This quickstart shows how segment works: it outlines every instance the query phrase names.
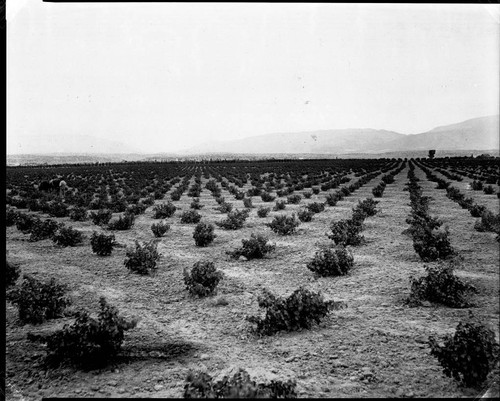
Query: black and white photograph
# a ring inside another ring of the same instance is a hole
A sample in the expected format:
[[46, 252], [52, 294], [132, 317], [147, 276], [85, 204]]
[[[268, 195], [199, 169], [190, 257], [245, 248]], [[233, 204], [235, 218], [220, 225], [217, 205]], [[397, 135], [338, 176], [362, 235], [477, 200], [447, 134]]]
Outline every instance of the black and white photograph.
[[7, 0], [5, 4], [6, 66], [6, 261], [4, 398], [9, 401], [37, 401], [46, 398], [82, 399], [93, 398], [499, 398], [500, 232], [500, 5], [489, 3], [452, 4], [436, 3], [65, 2], [36, 0]]

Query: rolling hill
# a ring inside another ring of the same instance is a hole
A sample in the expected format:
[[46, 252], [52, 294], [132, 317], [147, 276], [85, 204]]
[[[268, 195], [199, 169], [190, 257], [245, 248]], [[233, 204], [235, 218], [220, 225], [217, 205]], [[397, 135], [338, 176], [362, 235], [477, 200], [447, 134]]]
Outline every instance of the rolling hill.
[[427, 132], [414, 135], [407, 135], [387, 144], [389, 150], [422, 150], [426, 149], [449, 150], [467, 150], [471, 149], [482, 150], [499, 149], [499, 115], [471, 119], [460, 123], [437, 127]]
[[170, 158], [209, 157], [219, 155], [224, 158], [234, 155], [241, 157], [258, 157], [287, 155], [286, 157], [352, 157], [399, 157], [403, 155], [423, 155], [428, 149], [437, 149], [437, 155], [467, 154], [467, 151], [499, 154], [499, 115], [471, 119], [455, 124], [437, 127], [427, 132], [413, 135], [404, 135], [393, 131], [370, 129], [341, 129], [291, 133], [275, 133], [228, 141], [210, 141], [182, 151], [173, 153], [164, 153], [159, 149], [159, 153], [148, 154], [132, 147], [123, 142], [88, 135], [60, 136], [26, 136], [14, 142], [7, 141], [7, 154], [11, 164], [39, 163], [41, 158], [46, 162], [66, 162], [140, 160]]
[[292, 154], [307, 153], [314, 154], [358, 152], [362, 149], [373, 148], [381, 141], [385, 143], [398, 140], [405, 135], [390, 131], [370, 129], [340, 129], [338, 130], [327, 130], [293, 133], [275, 133], [222, 142], [208, 142], [186, 150], [190, 154], [217, 152], [255, 154], [270, 153], [281, 153]]
[[181, 152], [187, 154], [228, 153], [251, 154], [275, 153], [294, 154], [319, 154], [378, 153], [432, 149], [441, 150], [490, 150], [499, 148], [499, 115], [472, 119], [459, 123], [435, 128], [427, 132], [413, 135], [405, 135], [392, 131], [369, 129], [342, 129], [292, 133], [275, 133], [222, 142], [207, 142]]

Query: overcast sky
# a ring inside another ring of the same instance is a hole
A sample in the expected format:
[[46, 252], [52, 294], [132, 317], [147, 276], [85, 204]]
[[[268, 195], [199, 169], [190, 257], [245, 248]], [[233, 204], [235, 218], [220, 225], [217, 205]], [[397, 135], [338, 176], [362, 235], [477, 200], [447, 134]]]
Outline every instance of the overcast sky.
[[22, 136], [71, 135], [81, 134], [122, 141], [143, 152], [174, 151], [207, 141], [233, 139], [268, 133], [343, 128], [372, 128], [393, 130], [407, 135], [424, 132], [434, 127], [499, 113], [499, 5], [426, 5], [332, 4], [114, 3], [100, 4], [44, 3], [40, 0], [7, 0], [7, 85], [8, 150], [22, 147]]

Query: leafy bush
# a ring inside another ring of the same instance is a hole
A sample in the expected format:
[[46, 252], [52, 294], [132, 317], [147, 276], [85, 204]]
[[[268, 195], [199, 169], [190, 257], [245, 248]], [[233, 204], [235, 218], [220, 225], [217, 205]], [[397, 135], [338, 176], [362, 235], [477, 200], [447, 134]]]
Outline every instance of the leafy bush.
[[20, 269], [17, 265], [12, 263], [6, 260], [5, 277], [6, 288], [11, 286], [15, 284], [20, 275]]
[[25, 234], [30, 233], [33, 225], [36, 221], [40, 219], [34, 217], [34, 216], [19, 212], [17, 216], [16, 223], [16, 228], [20, 231]]
[[60, 227], [56, 232], [52, 238], [53, 242], [58, 245], [65, 247], [70, 246], [75, 246], [80, 243], [82, 243], [84, 237], [81, 231], [74, 229], [71, 227]]
[[373, 198], [368, 198], [362, 201], [359, 201], [355, 209], [355, 210], [359, 210], [363, 212], [367, 216], [373, 216], [379, 211], [376, 209], [376, 205], [380, 202], [374, 200]]
[[326, 203], [330, 206], [336, 206], [336, 205], [342, 198], [342, 196], [337, 192], [333, 193], [331, 193], [326, 196]]
[[477, 322], [460, 322], [457, 326], [454, 335], [446, 335], [443, 340], [444, 344], [441, 346], [433, 336], [429, 336], [429, 342], [431, 349], [431, 355], [435, 356], [443, 367], [444, 373], [449, 377], [451, 377], [469, 387], [477, 386], [485, 381], [490, 371], [498, 364], [499, 352], [499, 346], [495, 339], [495, 335], [494, 331]]
[[112, 213], [111, 210], [107, 209], [100, 209], [96, 212], [98, 213], [92, 212], [90, 213], [90, 217], [93, 223], [100, 226], [108, 224], [112, 217]]
[[348, 192], [348, 194], [346, 191], [346, 196], [353, 192], [361, 187], [361, 180], [359, 180], [353, 184], [349, 185], [349, 187], [345, 187], [341, 189], [341, 191], [342, 193], [345, 188]]
[[460, 190], [454, 187], [446, 187], [447, 197], [457, 202], [465, 198], [465, 195], [460, 192]]
[[87, 208], [78, 206], [73, 208], [69, 211], [69, 216], [71, 220], [76, 221], [86, 221], [87, 217]]
[[160, 255], [157, 250], [157, 241], [150, 241], [141, 245], [136, 239], [135, 244], [135, 249], [131, 250], [127, 250], [126, 254], [127, 258], [125, 259], [124, 264], [130, 271], [140, 274], [145, 275], [157, 270], [156, 262], [160, 259]]
[[476, 222], [474, 227], [476, 231], [485, 232], [493, 232], [500, 233], [500, 214], [495, 215], [492, 211], [486, 210], [481, 214], [481, 220]]
[[444, 189], [448, 188], [451, 184], [451, 182], [439, 179], [437, 180], [438, 186], [437, 184], [436, 189]]
[[18, 212], [15, 209], [8, 207], [6, 209], [6, 226], [9, 227], [15, 225], [18, 216]]
[[99, 234], [94, 231], [91, 237], [91, 244], [92, 252], [100, 256], [109, 256], [112, 252], [112, 250], [116, 243], [114, 234], [109, 235], [103, 234]]
[[215, 180], [211, 179], [206, 183], [205, 188], [206, 188], [212, 192], [216, 192], [220, 189], [219, 188]]
[[307, 205], [308, 210], [314, 213], [318, 213], [323, 212], [325, 208], [325, 203], [313, 202]]
[[[164, 198], [165, 192], [169, 191], [168, 190], [168, 189], [164, 191], [160, 190], [156, 190], [154, 191], [153, 196], [155, 200], [160, 200]], [[154, 205], [154, 202], [153, 203]]]
[[202, 216], [195, 210], [190, 210], [182, 213], [181, 218], [181, 223], [188, 224], [193, 223], [197, 223], [201, 220]]
[[49, 203], [47, 213], [52, 217], [64, 217], [68, 216], [68, 207], [69, 206], [64, 203], [56, 201]]
[[266, 192], [262, 192], [260, 196], [261, 196], [262, 201], [267, 202], [271, 202], [275, 200], [277, 198], [273, 196], [270, 193]]
[[[465, 197], [463, 198], [458, 200], [457, 203], [464, 209], [469, 209], [473, 207], [474, 205], [474, 200], [471, 198], [465, 198]], [[481, 216], [480, 215], [480, 213], [478, 216], [474, 216], [477, 217]]]
[[113, 230], [127, 230], [131, 228], [134, 224], [135, 220], [135, 214], [125, 213], [124, 214], [119, 216], [118, 220], [110, 221], [108, 224], [108, 229]]
[[297, 396], [295, 389], [296, 385], [294, 381], [289, 380], [285, 382], [272, 380], [269, 384], [262, 383], [258, 384], [250, 378], [249, 374], [245, 370], [240, 368], [238, 372], [234, 374], [232, 378], [225, 377], [221, 380], [214, 383], [212, 377], [208, 374], [204, 372], [189, 372], [186, 381], [184, 388], [184, 398], [255, 398], [296, 398]]
[[193, 233], [193, 237], [195, 241], [196, 246], [200, 246], [202, 247], [206, 246], [212, 242], [217, 237], [214, 233], [214, 225], [203, 222], [197, 224]]
[[482, 190], [483, 188], [483, 183], [480, 181], [478, 181], [474, 180], [474, 181], [470, 183], [472, 190]]
[[295, 214], [292, 214], [292, 216], [282, 215], [275, 216], [271, 222], [266, 224], [274, 232], [281, 235], [288, 235], [293, 234], [296, 230], [296, 228], [300, 225], [300, 221], [296, 219]]
[[355, 221], [348, 219], [350, 220], [341, 220], [336, 222], [332, 222], [330, 226], [331, 234], [327, 234], [328, 238], [334, 241], [336, 245], [340, 245], [345, 246], [349, 245], [356, 246], [362, 244], [365, 238], [359, 234], [361, 231], [362, 227], [354, 222]]
[[468, 301], [468, 294], [472, 292], [477, 292], [474, 286], [464, 282], [458, 277], [453, 274], [453, 267], [449, 264], [441, 264], [437, 266], [425, 266], [428, 275], [418, 279], [414, 278], [410, 278], [411, 284], [411, 292], [408, 301], [410, 305], [415, 306], [420, 305], [422, 301], [426, 301], [438, 303], [451, 307], [458, 308], [469, 307], [473, 305]]
[[8, 197], [7, 199], [7, 203], [14, 207], [18, 208], [19, 209], [23, 209], [27, 207], [28, 207], [28, 205], [27, 200], [16, 196], [17, 197]]
[[260, 196], [262, 192], [262, 190], [260, 188], [252, 187], [247, 190], [247, 195], [250, 196]]
[[153, 218], [158, 219], [168, 218], [172, 216], [175, 212], [177, 207], [170, 202], [168, 202], [165, 204], [156, 205], [153, 209], [154, 214]]
[[7, 294], [7, 299], [18, 307], [19, 318], [24, 323], [29, 323], [38, 324], [50, 319], [61, 317], [65, 308], [71, 303], [70, 299], [66, 296], [67, 286], [60, 284], [53, 278], [48, 282], [42, 282], [29, 275], [24, 275], [23, 280], [20, 286], [11, 290]]
[[219, 207], [216, 207], [215, 210], [217, 210], [221, 212], [222, 213], [228, 213], [232, 211], [233, 205], [230, 203], [223, 201], [219, 204]]
[[474, 204], [469, 209], [471, 216], [476, 217], [481, 217], [482, 214], [487, 210], [485, 206]]
[[234, 230], [242, 228], [244, 223], [247, 218], [249, 214], [249, 210], [247, 209], [240, 211], [237, 209], [227, 214], [227, 218], [219, 222], [216, 222], [217, 225], [222, 228]]
[[313, 186], [312, 190], [315, 195], [319, 194], [320, 190], [320, 188], [314, 187]]
[[338, 276], [347, 274], [354, 264], [354, 259], [352, 253], [342, 246], [338, 246], [336, 247], [325, 247], [317, 251], [314, 257], [307, 265], [308, 269], [322, 276]]
[[[147, 209], [147, 207], [152, 206], [155, 204], [155, 200], [161, 199], [165, 198], [163, 193], [161, 197], [157, 196], [157, 192], [156, 192], [152, 195], [147, 195], [150, 193], [146, 190], [144, 189], [140, 192], [141, 194], [142, 195], [146, 197], [142, 199], [139, 196], [137, 200], [135, 195], [133, 199], [129, 199], [130, 202], [137, 202], [140, 198], [142, 203]], [[165, 192], [169, 191], [167, 189]]]
[[204, 207], [204, 205], [200, 204], [200, 199], [198, 198], [194, 198], [190, 205], [190, 208], [197, 210], [198, 210]]
[[305, 191], [304, 193], [303, 191], [303, 195], [306, 199], [310, 199], [312, 197], [313, 193], [309, 191]]
[[30, 237], [30, 241], [34, 242], [46, 239], [53, 238], [60, 225], [55, 221], [51, 219], [42, 220], [38, 219], [35, 219], [32, 224]]
[[[428, 205], [431, 198], [422, 196], [422, 190], [412, 177], [408, 186], [410, 193], [410, 198], [412, 209], [410, 217], [405, 221], [412, 226], [408, 230], [412, 237], [414, 249], [424, 262], [433, 261], [439, 259], [445, 259], [456, 253], [451, 246], [448, 236], [448, 229], [438, 230], [442, 223], [439, 219], [433, 217], [428, 214]], [[454, 199], [461, 193], [454, 188], [447, 188], [447, 196]]]
[[255, 329], [257, 333], [265, 335], [271, 335], [279, 331], [295, 331], [303, 328], [310, 329], [314, 322], [319, 323], [328, 314], [331, 307], [336, 305], [334, 301], [324, 301], [321, 293], [315, 293], [301, 287], [296, 290], [287, 298], [277, 297], [265, 289], [263, 295], [258, 298], [259, 307], [266, 309], [265, 318], [250, 316], [245, 319], [256, 325]]
[[258, 208], [257, 213], [258, 217], [264, 218], [265, 216], [266, 218], [270, 211], [270, 208], [261, 206], [261, 207]]
[[455, 254], [455, 252], [450, 243], [448, 236], [448, 230], [446, 227], [444, 231], [433, 230], [428, 227], [430, 226], [424, 226], [415, 226], [412, 232], [414, 249], [424, 262], [428, 262], [440, 259], [445, 259]]
[[223, 203], [225, 203], [225, 198], [221, 196], [220, 195], [219, 193], [217, 197], [216, 195], [215, 198], [216, 202], [220, 205]]
[[298, 219], [302, 222], [311, 222], [314, 214], [313, 212], [307, 209], [302, 209], [297, 212]]
[[[176, 190], [172, 192], [171, 191], [170, 197], [172, 201], [179, 201], [182, 195], [182, 192]], [[163, 217], [157, 217], [160, 218], [165, 218]], [[168, 216], [167, 216], [165, 217], [170, 217]]]
[[378, 185], [372, 189], [372, 194], [373, 192], [374, 197], [382, 197], [385, 189], [385, 187], [380, 185]]
[[245, 208], [252, 208], [254, 207], [252, 203], [252, 198], [245, 198], [247, 197], [243, 198], [243, 203]]
[[170, 225], [163, 221], [158, 222], [160, 223], [154, 223], [151, 225], [151, 229], [154, 235], [154, 236], [158, 238], [163, 236], [170, 228]]
[[125, 198], [118, 198], [112, 197], [112, 199], [109, 205], [111, 208], [113, 212], [124, 212], [127, 210], [128, 204]]
[[133, 204], [129, 204], [126, 209], [125, 211], [130, 214], [132, 214], [139, 215], [144, 213], [147, 208], [147, 206], [143, 203], [135, 203]]
[[[41, 199], [32, 198], [27, 200], [27, 207], [28, 211], [32, 211], [35, 212], [39, 211], [46, 212], [48, 209], [48, 201], [42, 198], [43, 199]], [[6, 204], [9, 204], [8, 200]]]
[[351, 190], [350, 189], [346, 187], [342, 187], [340, 190], [340, 194], [344, 196], [349, 196], [351, 192]]
[[390, 175], [386, 175], [382, 176], [382, 181], [386, 183], [386, 184], [390, 184], [394, 182], [395, 180], [394, 181], [394, 176], [389, 174]]
[[191, 186], [189, 190], [187, 195], [190, 197], [199, 197], [202, 189], [201, 186], [199, 186], [195, 184], [196, 185]]
[[369, 217], [368, 215], [363, 209], [359, 208], [354, 208], [353, 211], [351, 219], [352, 223], [359, 226], [362, 226], [363, 223], [366, 218]]
[[273, 206], [273, 211], [275, 211], [284, 210], [286, 207], [286, 202], [283, 200], [277, 200], [274, 207]]
[[268, 253], [274, 251], [276, 246], [273, 244], [268, 244], [268, 239], [264, 236], [260, 235], [256, 235], [252, 233], [250, 239], [242, 239], [242, 247], [239, 248], [233, 251], [229, 251], [227, 252], [232, 258], [236, 259], [243, 255], [247, 260], [258, 258], [262, 258]]
[[301, 195], [297, 194], [295, 194], [287, 197], [287, 203], [292, 204], [298, 204], [300, 203], [302, 198]]
[[216, 269], [213, 262], [208, 262], [198, 261], [193, 266], [190, 272], [186, 269], [184, 269], [184, 281], [190, 293], [201, 297], [206, 296], [213, 293], [218, 284], [223, 277], [222, 273]]
[[241, 191], [235, 191], [234, 194], [236, 200], [243, 200], [245, 197], [245, 193]]
[[491, 194], [495, 193], [495, 188], [494, 190], [493, 186], [489, 185], [483, 188], [483, 192], [486, 194]]
[[97, 320], [90, 316], [87, 311], [77, 311], [75, 322], [71, 325], [66, 324], [62, 329], [48, 335], [38, 335], [28, 334], [28, 340], [42, 342], [47, 344], [48, 358], [55, 362], [60, 362], [64, 360], [68, 360], [81, 367], [90, 368], [103, 367], [115, 357], [120, 350], [124, 337], [124, 332], [137, 326], [138, 319], [128, 320], [118, 314], [118, 310], [113, 306], [108, 304], [104, 297], [100, 297], [100, 309]]

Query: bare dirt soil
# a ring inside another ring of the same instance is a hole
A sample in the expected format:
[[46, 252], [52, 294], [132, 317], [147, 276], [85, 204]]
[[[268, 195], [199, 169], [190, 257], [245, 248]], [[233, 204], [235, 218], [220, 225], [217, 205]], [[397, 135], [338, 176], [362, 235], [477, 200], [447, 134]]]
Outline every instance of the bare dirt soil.
[[[356, 265], [348, 276], [317, 279], [306, 267], [320, 244], [329, 242], [326, 234], [331, 221], [349, 217], [358, 201], [372, 196], [371, 189], [380, 182], [380, 175], [335, 206], [315, 215], [312, 222], [301, 224], [296, 234], [280, 237], [263, 224], [280, 212], [271, 212], [267, 218], [258, 218], [254, 208], [242, 229], [233, 231], [216, 228], [217, 239], [207, 248], [196, 247], [192, 235], [195, 224], [180, 224], [180, 211], [168, 220], [172, 227], [158, 244], [162, 256], [156, 276], [141, 276], [129, 273], [123, 264], [126, 250], [136, 240], [151, 241], [152, 207], [138, 217], [132, 230], [115, 232], [117, 241], [125, 247], [116, 248], [110, 257], [99, 257], [91, 252], [89, 238], [93, 231], [103, 231], [91, 222], [71, 222], [68, 218], [56, 219], [83, 231], [88, 236], [83, 245], [65, 248], [56, 247], [50, 239], [33, 243], [14, 227], [7, 227], [7, 258], [20, 266], [22, 272], [44, 279], [54, 277], [70, 286], [74, 310], [81, 307], [96, 312], [102, 295], [125, 316], [135, 316], [141, 319], [136, 329], [126, 332], [122, 357], [105, 370], [85, 372], [69, 366], [46, 370], [43, 365], [44, 346], [27, 340], [27, 332], [47, 332], [71, 322], [71, 318], [56, 319], [36, 326], [20, 324], [14, 305], [6, 304], [6, 366], [7, 398], [33, 400], [47, 397], [182, 397], [184, 381], [189, 370], [204, 370], [218, 379], [243, 367], [258, 381], [295, 379], [299, 397], [339, 398], [366, 397], [474, 397], [481, 389], [466, 389], [444, 374], [427, 343], [429, 335], [453, 333], [458, 322], [471, 311], [498, 332], [499, 316], [499, 247], [494, 234], [477, 232], [473, 228], [476, 219], [445, 196], [445, 190], [437, 190], [420, 169], [415, 169], [425, 194], [433, 197], [430, 207], [431, 214], [439, 216], [449, 227], [452, 244], [463, 258], [455, 271], [478, 288], [474, 308], [454, 309], [438, 305], [410, 308], [403, 303], [409, 292], [409, 277], [424, 275], [424, 264], [413, 250], [411, 238], [401, 233], [409, 226], [404, 222], [410, 211], [408, 192], [404, 191], [408, 168], [396, 175], [396, 183], [388, 184], [378, 206], [379, 213], [365, 221], [365, 245], [351, 248]], [[322, 323], [312, 329], [260, 338], [252, 333], [244, 316], [259, 314], [257, 299], [263, 287], [280, 296], [288, 295], [300, 286], [323, 293], [325, 298], [346, 302], [347, 308], [332, 312]], [[183, 281], [183, 268], [190, 267], [198, 260], [211, 260], [224, 274], [216, 296], [197, 299], [189, 295]], [[230, 259], [224, 252], [241, 245], [241, 240], [255, 233], [265, 233], [276, 245], [276, 251], [262, 260], [243, 261]], [[213, 209], [218, 205], [205, 188], [201, 195], [203, 221], [221, 221], [226, 216]], [[283, 212], [290, 214], [304, 204], [324, 199], [324, 192], [296, 205], [288, 205]], [[188, 211], [191, 199], [185, 195], [174, 205]], [[244, 205], [223, 189], [223, 196], [241, 210]], [[253, 197], [254, 206], [265, 205], [258, 197]], [[223, 297], [227, 305], [218, 302]]]

